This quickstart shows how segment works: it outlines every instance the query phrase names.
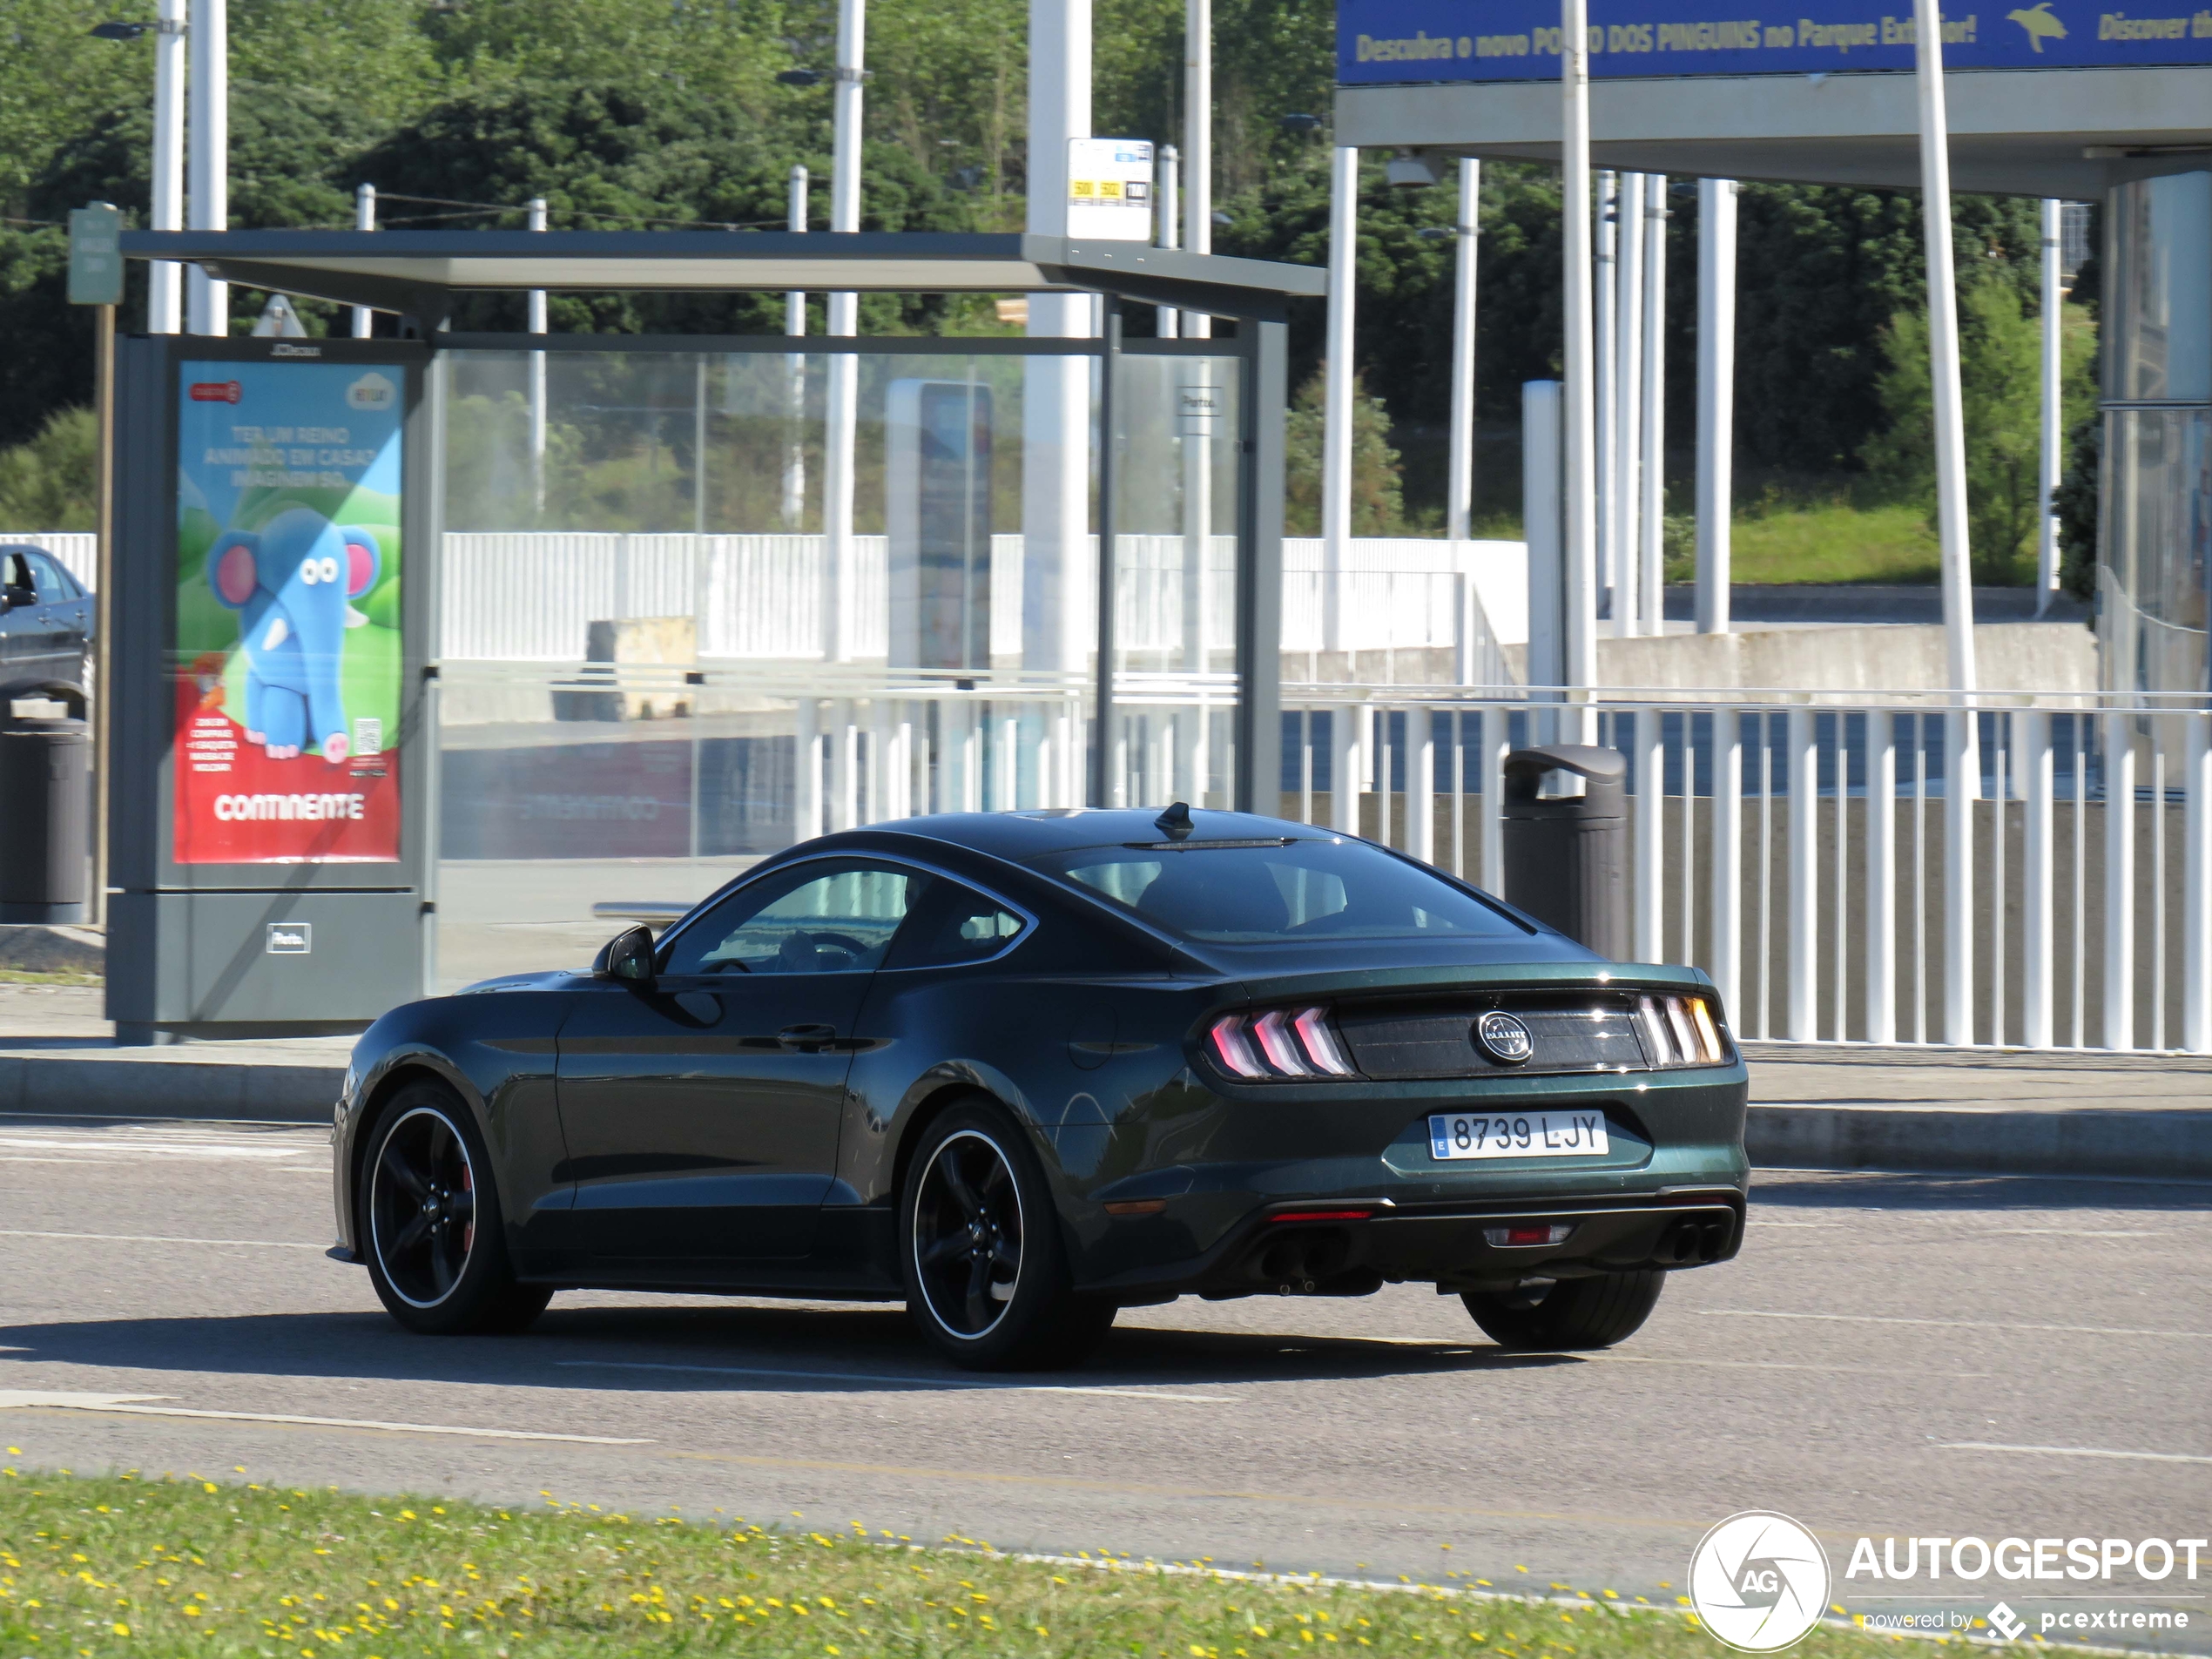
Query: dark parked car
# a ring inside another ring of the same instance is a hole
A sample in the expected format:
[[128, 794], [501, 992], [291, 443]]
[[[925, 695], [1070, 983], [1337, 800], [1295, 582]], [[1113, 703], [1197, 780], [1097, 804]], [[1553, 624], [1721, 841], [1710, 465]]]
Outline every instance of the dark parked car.
[[393, 1010], [361, 1037], [336, 1113], [335, 1198], [342, 1255], [366, 1263], [386, 1307], [417, 1332], [519, 1329], [566, 1286], [904, 1300], [922, 1332], [955, 1362], [977, 1368], [1069, 1363], [1096, 1343], [1122, 1306], [1261, 1294], [1357, 1296], [1407, 1280], [1459, 1293], [1484, 1332], [1514, 1347], [1592, 1347], [1620, 1341], [1647, 1318], [1668, 1272], [1734, 1256], [1743, 1230], [1745, 1076], [1710, 981], [1694, 968], [1612, 964], [1479, 891], [1375, 844], [1287, 821], [1177, 806], [1166, 811], [1051, 811], [925, 818], [814, 840], [765, 861], [687, 914], [658, 941], [637, 927], [610, 941], [590, 970], [509, 977]]
[[95, 622], [92, 598], [51, 553], [31, 545], [0, 544], [0, 682], [64, 681], [81, 687], [86, 685], [86, 656]]

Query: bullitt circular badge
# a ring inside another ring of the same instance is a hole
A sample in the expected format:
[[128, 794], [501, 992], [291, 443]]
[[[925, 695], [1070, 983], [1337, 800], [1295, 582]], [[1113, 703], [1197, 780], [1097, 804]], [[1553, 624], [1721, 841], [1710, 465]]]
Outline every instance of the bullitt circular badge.
[[1751, 1653], [1771, 1653], [1797, 1642], [1813, 1629], [1828, 1601], [1831, 1581], [1829, 1562], [1817, 1540], [1798, 1522], [1776, 1513], [1746, 1512], [1730, 1517], [1713, 1527], [1696, 1546], [1690, 1566], [1689, 1584], [1691, 1604], [1710, 1634], [1727, 1646]]
[[1533, 1035], [1526, 1024], [1514, 1015], [1494, 1009], [1482, 1015], [1475, 1022], [1473, 1035], [1476, 1046], [1489, 1058], [1504, 1064], [1521, 1064], [1533, 1055]]

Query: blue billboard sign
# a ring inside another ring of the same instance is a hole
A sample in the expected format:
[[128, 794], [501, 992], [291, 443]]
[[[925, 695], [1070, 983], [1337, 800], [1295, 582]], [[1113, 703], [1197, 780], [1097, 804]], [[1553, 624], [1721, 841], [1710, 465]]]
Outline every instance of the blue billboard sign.
[[[1895, 0], [1816, 0], [1819, 17], [1791, 12], [1716, 18], [1703, 0], [1591, 0], [1588, 32], [1591, 74], [1597, 78], [1641, 78], [1912, 70], [1915, 34], [1911, 6]], [[1339, 83], [1345, 85], [1550, 79], [1560, 74], [1561, 33], [1557, 0], [1338, 0]], [[1944, 15], [1946, 68], [2031, 70], [2212, 64], [2212, 8], [2170, 17], [2139, 17], [2077, 0], [2038, 0], [2009, 11]]]

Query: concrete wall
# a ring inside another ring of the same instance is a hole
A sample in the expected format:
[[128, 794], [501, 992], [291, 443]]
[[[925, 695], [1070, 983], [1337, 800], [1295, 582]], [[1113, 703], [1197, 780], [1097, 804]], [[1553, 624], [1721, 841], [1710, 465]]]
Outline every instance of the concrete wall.
[[[1948, 685], [1943, 630], [1938, 625], [1870, 624], [1827, 628], [1790, 627], [1710, 635], [1676, 635], [1625, 639], [1602, 637], [1597, 644], [1599, 685], [1622, 688], [1867, 691], [1944, 689]], [[2003, 691], [2094, 692], [2098, 686], [2096, 641], [2090, 631], [2076, 623], [1979, 624], [1974, 631], [1979, 690]], [[1525, 648], [1507, 648], [1506, 655], [1516, 675], [1525, 672]]]

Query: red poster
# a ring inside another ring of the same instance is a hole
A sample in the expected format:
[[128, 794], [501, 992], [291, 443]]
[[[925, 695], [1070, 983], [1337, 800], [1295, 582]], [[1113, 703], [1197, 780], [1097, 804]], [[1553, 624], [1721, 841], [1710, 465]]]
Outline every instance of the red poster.
[[390, 862], [399, 856], [400, 805], [395, 753], [354, 754], [339, 766], [301, 767], [287, 759], [271, 760], [264, 747], [246, 741], [240, 727], [220, 707], [223, 683], [218, 678], [204, 691], [196, 679], [178, 685], [177, 727], [182, 741], [175, 771], [175, 845], [195, 863]]

